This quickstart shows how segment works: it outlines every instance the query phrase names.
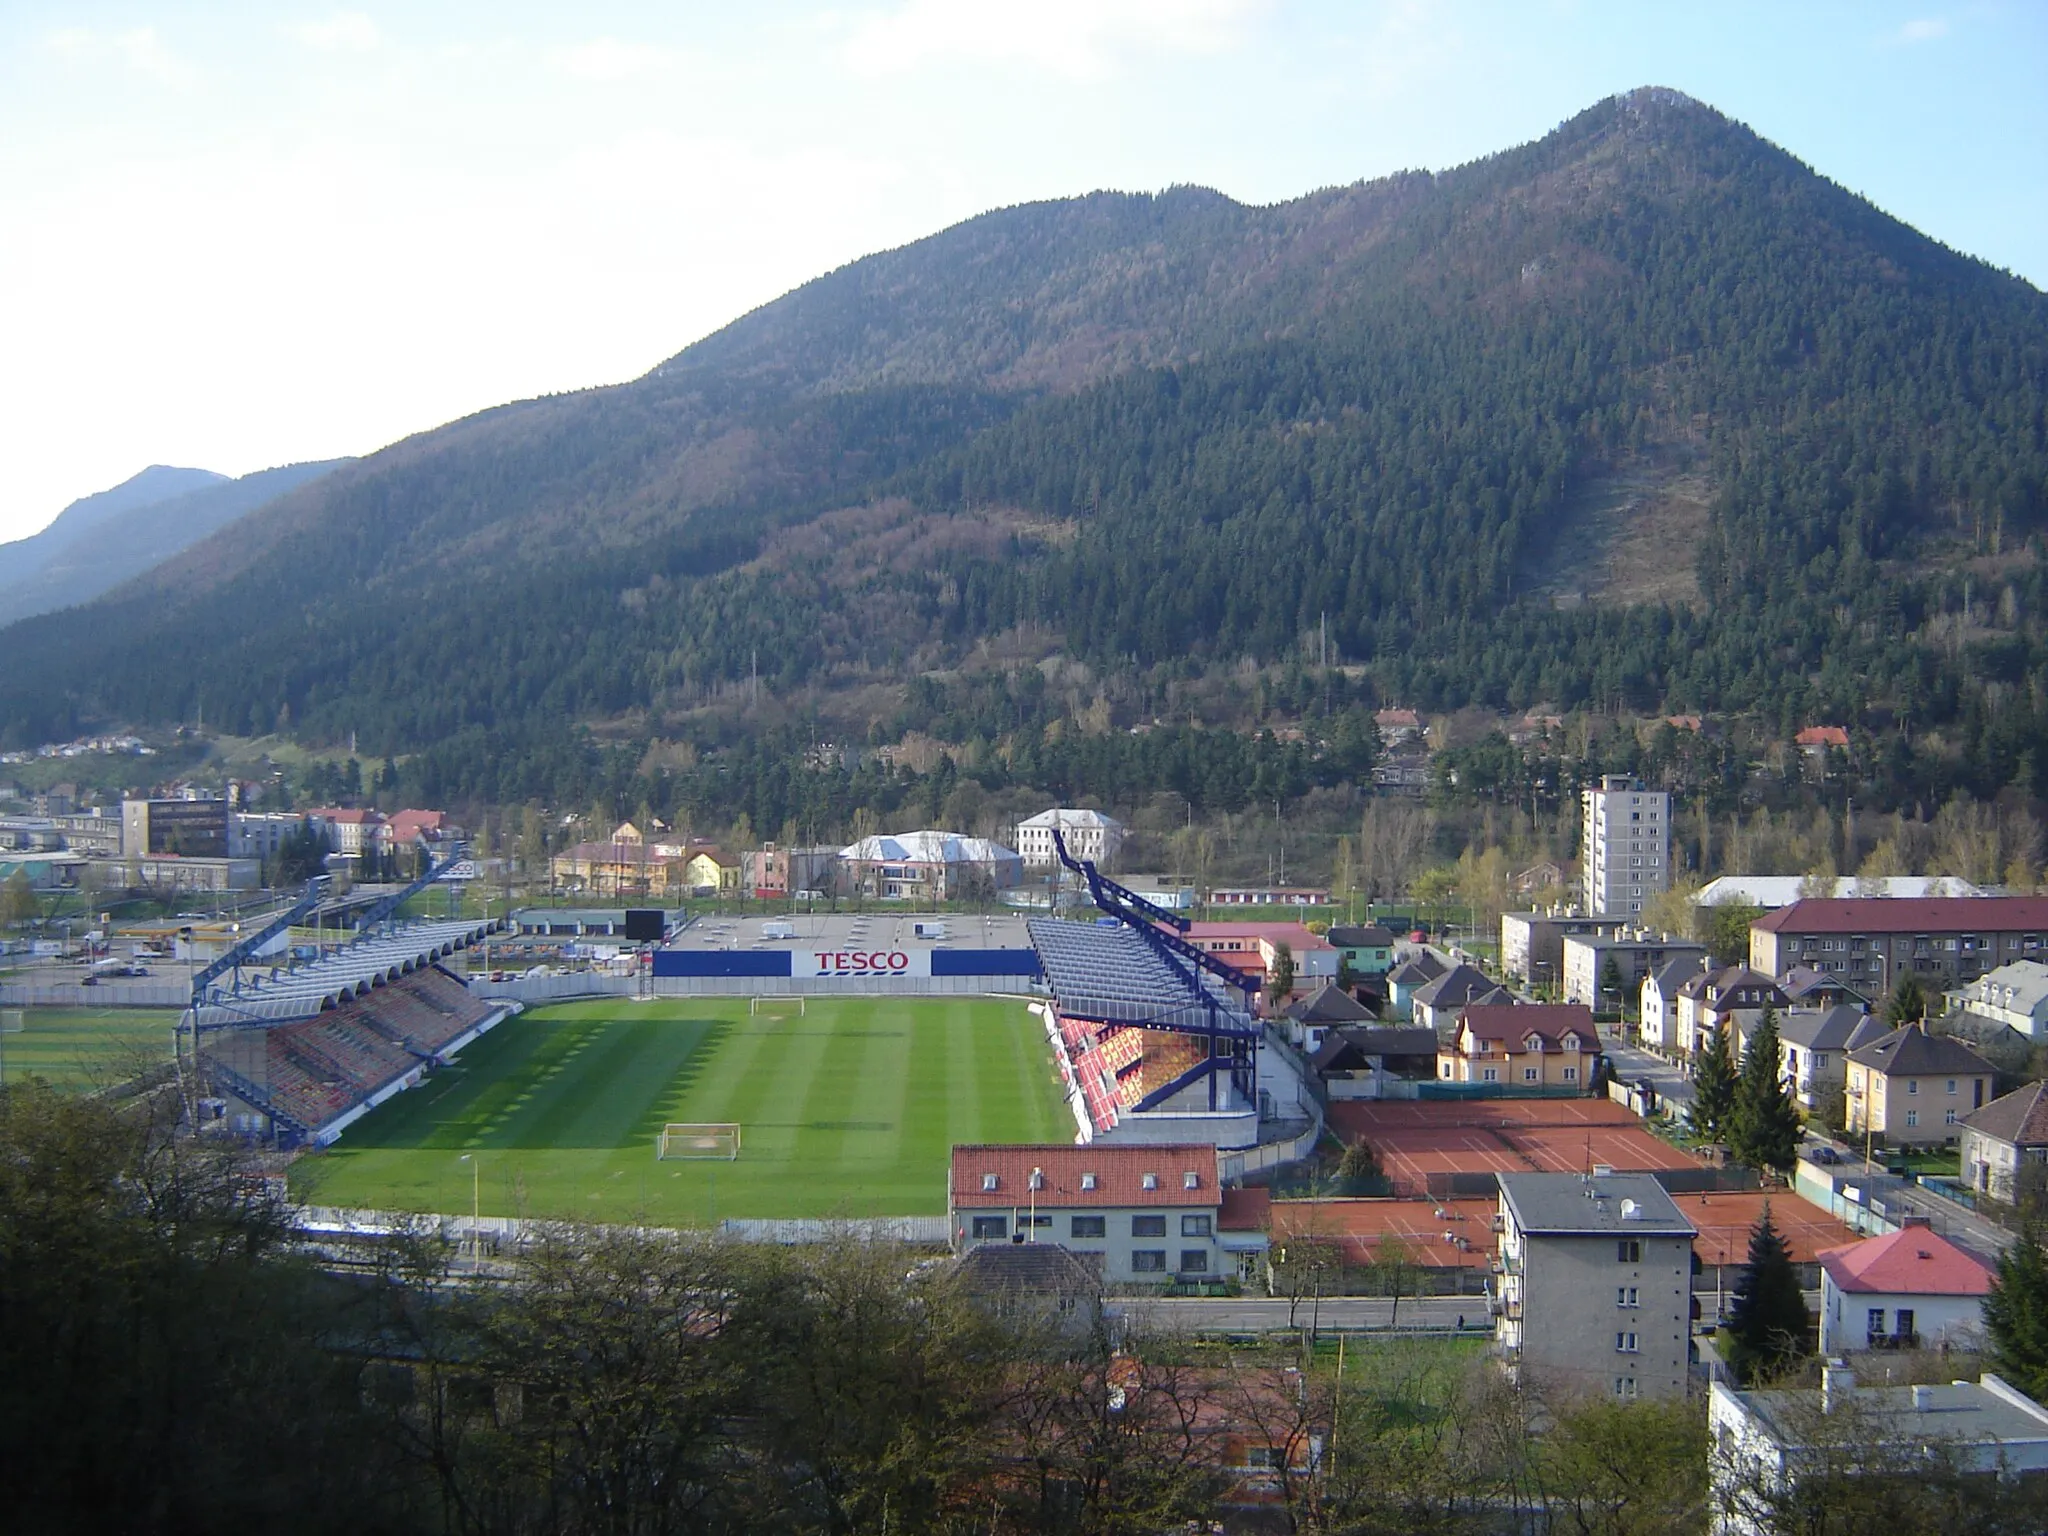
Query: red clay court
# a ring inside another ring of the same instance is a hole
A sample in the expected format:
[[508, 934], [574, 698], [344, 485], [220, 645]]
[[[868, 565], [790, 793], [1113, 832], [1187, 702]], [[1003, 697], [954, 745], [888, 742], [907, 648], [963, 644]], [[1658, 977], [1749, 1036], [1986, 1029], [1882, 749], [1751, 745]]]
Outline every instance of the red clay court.
[[1347, 1143], [1363, 1136], [1378, 1153], [1396, 1194], [1426, 1194], [1431, 1175], [1518, 1172], [1581, 1172], [1596, 1164], [1633, 1172], [1698, 1168], [1699, 1161], [1650, 1134], [1626, 1107], [1605, 1099], [1495, 1099], [1467, 1101], [1373, 1101], [1332, 1103], [1328, 1123]]

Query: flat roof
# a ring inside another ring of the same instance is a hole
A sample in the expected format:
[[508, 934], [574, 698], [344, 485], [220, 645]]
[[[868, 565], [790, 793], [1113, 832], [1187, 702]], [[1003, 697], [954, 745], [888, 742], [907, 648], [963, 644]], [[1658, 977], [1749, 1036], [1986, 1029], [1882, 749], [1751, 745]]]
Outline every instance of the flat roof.
[[[1979, 1382], [1957, 1381], [1925, 1388], [1927, 1407], [1915, 1408], [1913, 1387], [1855, 1387], [1853, 1401], [1858, 1409], [1875, 1421], [1871, 1426], [1877, 1433], [1893, 1435], [1905, 1440], [1940, 1440], [1969, 1445], [2010, 1444], [2048, 1440], [2048, 1411], [2028, 1401], [1999, 1378], [1987, 1373]], [[1732, 1394], [1747, 1408], [1766, 1423], [1781, 1442], [1796, 1443], [1807, 1414], [1817, 1406], [1818, 1392], [1812, 1391], [1751, 1391]]]
[[[1544, 1235], [1697, 1236], [1697, 1230], [1653, 1176], [1639, 1173], [1598, 1175], [1530, 1173], [1500, 1173], [1498, 1177], [1501, 1192], [1518, 1226], [1525, 1232]], [[1632, 1201], [1633, 1214], [1625, 1214], [1624, 1205]]]
[[[724, 951], [765, 949], [796, 950], [809, 946], [839, 949], [880, 949], [937, 948], [1027, 950], [1033, 948], [1024, 915], [1007, 913], [977, 914], [919, 912], [873, 908], [862, 912], [772, 914], [698, 917], [674, 934], [666, 947], [678, 950]], [[790, 925], [795, 936], [770, 939], [764, 930], [769, 923]], [[917, 934], [918, 924], [937, 925], [944, 933]]]

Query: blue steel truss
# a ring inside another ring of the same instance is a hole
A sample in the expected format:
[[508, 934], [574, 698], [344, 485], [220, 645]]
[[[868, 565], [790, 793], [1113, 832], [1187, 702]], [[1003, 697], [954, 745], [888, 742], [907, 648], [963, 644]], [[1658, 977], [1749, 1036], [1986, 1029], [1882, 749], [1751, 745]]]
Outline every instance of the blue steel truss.
[[357, 919], [355, 926], [359, 932], [369, 931], [391, 917], [404, 903], [444, 877], [460, 862], [468, 857], [467, 844], [455, 844], [447, 856], [436, 865], [423, 842], [420, 847], [425, 866], [423, 873], [399, 891], [380, 900]]
[[330, 878], [322, 875], [309, 880], [295, 904], [250, 937], [240, 941], [215, 961], [193, 975], [191, 987], [193, 1007], [201, 1004], [214, 981], [232, 971], [235, 975], [234, 989], [239, 990], [241, 966], [260, 952], [268, 943], [316, 909], [325, 898]]

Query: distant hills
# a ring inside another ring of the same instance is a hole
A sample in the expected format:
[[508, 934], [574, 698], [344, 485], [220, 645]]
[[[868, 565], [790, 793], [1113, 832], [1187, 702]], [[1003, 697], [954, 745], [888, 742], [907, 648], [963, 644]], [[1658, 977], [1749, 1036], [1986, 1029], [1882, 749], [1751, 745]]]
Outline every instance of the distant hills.
[[[633, 384], [508, 405], [415, 437], [319, 478], [87, 606], [0, 633], [18, 664], [0, 678], [0, 741], [64, 739], [97, 722], [194, 719], [249, 733], [284, 727], [417, 763], [426, 794], [514, 799], [581, 796], [602, 777], [577, 731], [592, 725], [632, 763], [652, 741], [724, 750], [737, 698], [823, 737], [914, 727], [1015, 755], [1085, 708], [1140, 722], [1241, 659], [1305, 669], [1339, 662], [1371, 697], [1429, 707], [1751, 710], [1790, 725], [1865, 716], [1966, 738], [1986, 774], [2048, 775], [2048, 604], [2048, 297], [1907, 228], [1705, 105], [1650, 89], [1598, 103], [1539, 141], [1442, 174], [1410, 173], [1255, 209], [1195, 187], [1006, 208], [822, 277], [694, 345]], [[1049, 650], [1087, 664], [1093, 692], [1069, 696], [1030, 679]]]
[[41, 533], [0, 546], [0, 625], [85, 602], [150, 569], [237, 519], [336, 467], [340, 460], [274, 468], [235, 479], [205, 470], [152, 466], [111, 489], [73, 502]]

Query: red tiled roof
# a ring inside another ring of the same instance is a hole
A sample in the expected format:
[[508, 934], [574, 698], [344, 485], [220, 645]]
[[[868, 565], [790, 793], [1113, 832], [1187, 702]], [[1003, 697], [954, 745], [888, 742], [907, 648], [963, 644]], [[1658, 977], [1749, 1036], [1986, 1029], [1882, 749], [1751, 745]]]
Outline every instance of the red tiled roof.
[[[1170, 1144], [1120, 1147], [1060, 1144], [957, 1145], [952, 1152], [950, 1194], [952, 1206], [1016, 1208], [1033, 1204], [1030, 1174], [1035, 1167], [1043, 1173], [1043, 1187], [1034, 1193], [1039, 1207], [1087, 1209], [1155, 1206], [1213, 1208], [1220, 1204], [1219, 1159], [1210, 1144]], [[997, 1177], [996, 1189], [986, 1191], [983, 1180], [991, 1173]], [[1094, 1175], [1094, 1189], [1083, 1189], [1084, 1175]], [[1156, 1188], [1143, 1187], [1147, 1174], [1155, 1177]], [[1196, 1174], [1195, 1188], [1187, 1187], [1187, 1173]]]
[[1847, 747], [1849, 743], [1846, 729], [1838, 726], [1811, 726], [1801, 730], [1796, 734], [1795, 741], [1798, 746], [1824, 746]]
[[1993, 1273], [1985, 1262], [1924, 1226], [1910, 1226], [1897, 1232], [1822, 1251], [1818, 1259], [1837, 1287], [1848, 1292], [1925, 1295], [1986, 1295]]
[[1561, 1049], [1561, 1037], [1569, 1032], [1580, 1036], [1580, 1050], [1599, 1051], [1600, 1042], [1590, 1007], [1576, 1004], [1482, 1005], [1466, 1006], [1458, 1015], [1462, 1029], [1469, 1029], [1476, 1038], [1519, 1046], [1532, 1032], [1541, 1037], [1546, 1049]]
[[1757, 919], [1751, 928], [1776, 933], [1833, 934], [1919, 932], [1932, 933], [1987, 932], [2048, 928], [2048, 897], [1829, 898], [1801, 900]]
[[1197, 943], [1206, 938], [1243, 938], [1253, 940], [1286, 941], [1296, 953], [1309, 950], [1333, 948], [1327, 939], [1314, 933], [1298, 922], [1205, 920], [1191, 922], [1185, 936], [1189, 941]]
[[1228, 1231], [1263, 1231], [1268, 1228], [1272, 1203], [1270, 1191], [1263, 1187], [1223, 1190], [1221, 1208], [1217, 1222], [1218, 1229]]

